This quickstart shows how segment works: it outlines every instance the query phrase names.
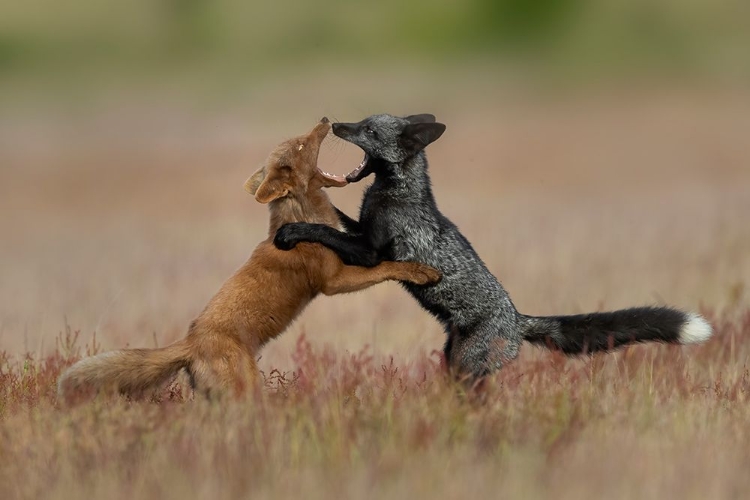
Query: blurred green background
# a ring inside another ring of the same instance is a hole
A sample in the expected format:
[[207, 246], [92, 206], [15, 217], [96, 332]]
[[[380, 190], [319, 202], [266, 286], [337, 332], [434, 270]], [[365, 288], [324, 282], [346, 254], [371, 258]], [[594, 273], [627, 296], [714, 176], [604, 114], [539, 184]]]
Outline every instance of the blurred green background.
[[74, 90], [121, 87], [136, 82], [178, 84], [181, 89], [223, 96], [232, 88], [239, 90], [260, 81], [284, 80], [319, 67], [390, 71], [403, 67], [434, 72], [469, 65], [522, 75], [525, 80], [573, 82], [648, 75], [744, 82], [750, 75], [750, 2], [741, 0], [466, 0], [362, 1], [358, 0], [249, 2], [236, 0], [132, 0], [125, 2], [30, 0], [4, 3], [0, 17], [0, 83], [18, 91], [65, 96]]
[[[278, 142], [306, 130], [322, 116], [350, 122], [374, 113], [435, 113], [449, 130], [430, 150], [432, 178], [441, 209], [456, 222], [526, 313], [553, 314], [662, 302], [694, 309], [736, 302], [733, 291], [749, 280], [750, 120], [750, 2], [746, 0], [483, 0], [346, 1], [132, 0], [118, 2], [89, 0], [5, 2], [0, 10], [0, 291], [0, 347], [18, 353], [50, 346], [63, 318], [87, 335], [96, 330], [105, 346], [151, 345], [153, 331], [162, 343], [175, 340], [223, 280], [267, 233], [267, 209], [242, 191], [242, 184]], [[383, 285], [364, 294], [317, 301], [283, 340], [268, 347], [266, 362], [287, 359], [300, 331], [314, 332], [317, 342], [334, 341], [358, 350], [367, 341], [387, 353], [432, 348], [443, 343], [440, 328], [402, 293]], [[330, 137], [319, 159], [329, 172], [347, 173], [362, 160], [360, 150]], [[331, 192], [332, 200], [347, 213], [356, 213], [366, 182]], [[331, 308], [352, 313], [351, 331], [343, 331]]]

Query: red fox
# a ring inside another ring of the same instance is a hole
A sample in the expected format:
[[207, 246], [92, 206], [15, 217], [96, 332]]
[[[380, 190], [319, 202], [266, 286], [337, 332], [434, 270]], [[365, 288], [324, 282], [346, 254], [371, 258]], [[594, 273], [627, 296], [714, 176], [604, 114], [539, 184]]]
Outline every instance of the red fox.
[[346, 266], [334, 252], [319, 244], [301, 244], [293, 251], [281, 251], [274, 246], [273, 238], [278, 228], [289, 222], [310, 222], [341, 229], [343, 225], [338, 212], [321, 188], [347, 185], [345, 178], [325, 173], [317, 168], [319, 147], [331, 128], [328, 119], [324, 117], [309, 133], [282, 143], [270, 155], [266, 163], [246, 181], [244, 187], [260, 203], [268, 204], [270, 213], [269, 237], [259, 244], [249, 259], [227, 280], [198, 317], [192, 321], [185, 338], [163, 348], [115, 350], [84, 359], [70, 367], [61, 375], [58, 385], [59, 397], [69, 403], [101, 391], [122, 393], [133, 396], [142, 395], [171, 379], [182, 369], [186, 370], [194, 389], [208, 397], [228, 393], [237, 397], [255, 385], [259, 378], [256, 359], [263, 345], [283, 332], [312, 299], [321, 292], [328, 295], [357, 291], [387, 280], [405, 281], [421, 285], [435, 283], [441, 279], [440, 273], [427, 265], [411, 262], [383, 262], [373, 267]]

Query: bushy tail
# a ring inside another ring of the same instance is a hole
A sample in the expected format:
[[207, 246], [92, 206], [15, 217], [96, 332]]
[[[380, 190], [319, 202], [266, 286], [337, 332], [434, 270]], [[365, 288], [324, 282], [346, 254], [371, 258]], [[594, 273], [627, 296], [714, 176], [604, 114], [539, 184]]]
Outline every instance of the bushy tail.
[[527, 322], [524, 340], [569, 354], [591, 353], [610, 350], [628, 344], [647, 342], [657, 342], [685, 344], [703, 342], [711, 336], [712, 328], [704, 318], [694, 313], [687, 313], [667, 307], [640, 307], [608, 312], [563, 316], [539, 317], [524, 316]]
[[165, 382], [182, 368], [188, 367], [189, 361], [189, 350], [186, 338], [163, 348], [151, 349], [132, 349], [112, 351], [83, 359], [64, 371], [58, 382], [58, 396], [69, 403], [92, 393], [103, 391], [117, 391], [124, 394], [139, 395]]

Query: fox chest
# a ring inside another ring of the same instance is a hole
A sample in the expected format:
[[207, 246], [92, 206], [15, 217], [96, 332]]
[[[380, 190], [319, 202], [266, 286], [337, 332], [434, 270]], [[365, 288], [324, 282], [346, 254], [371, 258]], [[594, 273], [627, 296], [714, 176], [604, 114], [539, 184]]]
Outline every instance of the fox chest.
[[414, 215], [386, 213], [379, 215], [375, 214], [367, 220], [369, 241], [387, 260], [397, 260], [402, 261], [407, 260], [426, 261], [436, 242], [436, 235], [433, 225], [430, 221]]

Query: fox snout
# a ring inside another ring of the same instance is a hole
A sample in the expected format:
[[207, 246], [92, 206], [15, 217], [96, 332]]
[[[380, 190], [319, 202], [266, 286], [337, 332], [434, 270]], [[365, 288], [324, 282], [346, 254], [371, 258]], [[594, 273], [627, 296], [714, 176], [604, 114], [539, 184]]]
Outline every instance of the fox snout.
[[313, 145], [319, 145], [324, 139], [327, 135], [331, 127], [329, 119], [327, 117], [323, 117], [315, 127], [310, 134], [309, 137], [314, 140]]
[[352, 136], [356, 133], [357, 124], [351, 123], [334, 123], [332, 126], [332, 130], [335, 136], [346, 139]]

